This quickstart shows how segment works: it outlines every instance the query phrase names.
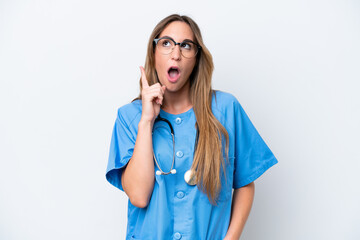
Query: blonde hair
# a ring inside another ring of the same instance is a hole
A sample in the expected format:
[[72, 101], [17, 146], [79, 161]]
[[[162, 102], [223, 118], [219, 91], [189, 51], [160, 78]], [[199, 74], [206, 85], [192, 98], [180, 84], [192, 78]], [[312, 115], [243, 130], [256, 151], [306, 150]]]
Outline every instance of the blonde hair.
[[[153, 42], [170, 23], [176, 21], [186, 22], [192, 30], [195, 38], [194, 41], [201, 46], [201, 50], [198, 52], [195, 66], [192, 73], [189, 78], [190, 82], [190, 98], [197, 121], [196, 126], [199, 136], [191, 169], [193, 170], [195, 179], [196, 179], [198, 188], [206, 194], [211, 204], [216, 205], [218, 196], [221, 189], [221, 167], [226, 177], [225, 170], [225, 162], [222, 150], [222, 144], [225, 137], [226, 142], [225, 153], [227, 161], [228, 159], [229, 138], [226, 130], [213, 114], [211, 109], [212, 97], [215, 92], [211, 86], [212, 75], [214, 67], [212, 57], [209, 51], [204, 44], [202, 38], [200, 30], [197, 24], [189, 16], [181, 16], [176, 13], [165, 18], [158, 23], [154, 29], [149, 39], [145, 64], [145, 70], [146, 76], [150, 85], [154, 84], [159, 82], [155, 67], [155, 46]], [[140, 93], [138, 97], [133, 100], [141, 99], [142, 84], [140, 79]]]

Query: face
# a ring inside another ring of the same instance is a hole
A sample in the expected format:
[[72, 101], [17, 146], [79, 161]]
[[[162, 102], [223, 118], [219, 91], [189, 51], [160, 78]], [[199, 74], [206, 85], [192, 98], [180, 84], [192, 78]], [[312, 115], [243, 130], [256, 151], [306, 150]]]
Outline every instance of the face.
[[[180, 46], [177, 44], [171, 54], [163, 54], [158, 51], [155, 46], [155, 66], [159, 80], [162, 85], [166, 85], [167, 89], [166, 91], [175, 92], [179, 91], [184, 90], [186, 86], [189, 86], [189, 78], [192, 72], [196, 62], [196, 56], [192, 58], [186, 58], [181, 55]], [[171, 38], [177, 42], [181, 42], [187, 39], [195, 42], [194, 34], [188, 24], [178, 21], [176, 21], [171, 23], [163, 30], [159, 36], [159, 38], [167, 36]]]

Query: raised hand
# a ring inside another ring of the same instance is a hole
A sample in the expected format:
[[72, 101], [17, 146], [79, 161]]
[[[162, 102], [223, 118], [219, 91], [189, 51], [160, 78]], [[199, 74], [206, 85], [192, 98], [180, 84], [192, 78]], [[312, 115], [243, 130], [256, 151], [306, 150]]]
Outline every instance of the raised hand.
[[158, 83], [149, 86], [146, 76], [144, 68], [141, 66], [140, 68], [141, 72], [141, 76], [142, 90], [141, 94], [142, 96], [142, 120], [146, 121], [150, 121], [153, 123], [155, 119], [158, 115], [160, 111], [160, 106], [162, 105], [166, 88], [166, 86], [162, 86]]

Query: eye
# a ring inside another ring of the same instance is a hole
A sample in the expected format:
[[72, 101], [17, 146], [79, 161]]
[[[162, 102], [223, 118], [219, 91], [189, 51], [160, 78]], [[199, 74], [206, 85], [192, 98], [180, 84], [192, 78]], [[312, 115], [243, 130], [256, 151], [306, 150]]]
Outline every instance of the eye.
[[161, 42], [161, 46], [166, 47], [170, 47], [172, 45], [170, 41], [171, 40], [165, 39], [164, 38]]
[[192, 51], [193, 45], [192, 47], [193, 44], [189, 42], [182, 42], [180, 46], [182, 49], [190, 51], [191, 49]]

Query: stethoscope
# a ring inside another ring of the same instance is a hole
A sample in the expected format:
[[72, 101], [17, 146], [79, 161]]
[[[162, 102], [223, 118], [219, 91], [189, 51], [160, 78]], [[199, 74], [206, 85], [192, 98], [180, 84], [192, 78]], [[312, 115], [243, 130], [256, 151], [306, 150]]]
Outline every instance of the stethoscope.
[[[176, 169], [172, 168], [174, 167], [175, 157], [175, 135], [174, 130], [171, 124], [167, 119], [160, 117], [160, 115], [158, 115], [158, 116], [155, 120], [154, 124], [159, 121], [163, 121], [167, 123], [169, 125], [171, 133], [173, 145], [173, 156], [171, 168], [169, 172], [164, 172], [161, 168], [155, 156], [155, 155], [154, 151], [153, 154], [154, 160], [159, 170], [156, 171], [156, 175], [165, 175], [174, 174], [176, 173]], [[186, 172], [184, 175], [184, 179], [187, 184], [192, 185], [196, 185], [196, 183], [194, 175], [191, 173], [194, 172], [190, 169], [186, 171]], [[199, 131], [197, 130], [195, 146], [195, 150], [196, 148], [199, 135]]]

